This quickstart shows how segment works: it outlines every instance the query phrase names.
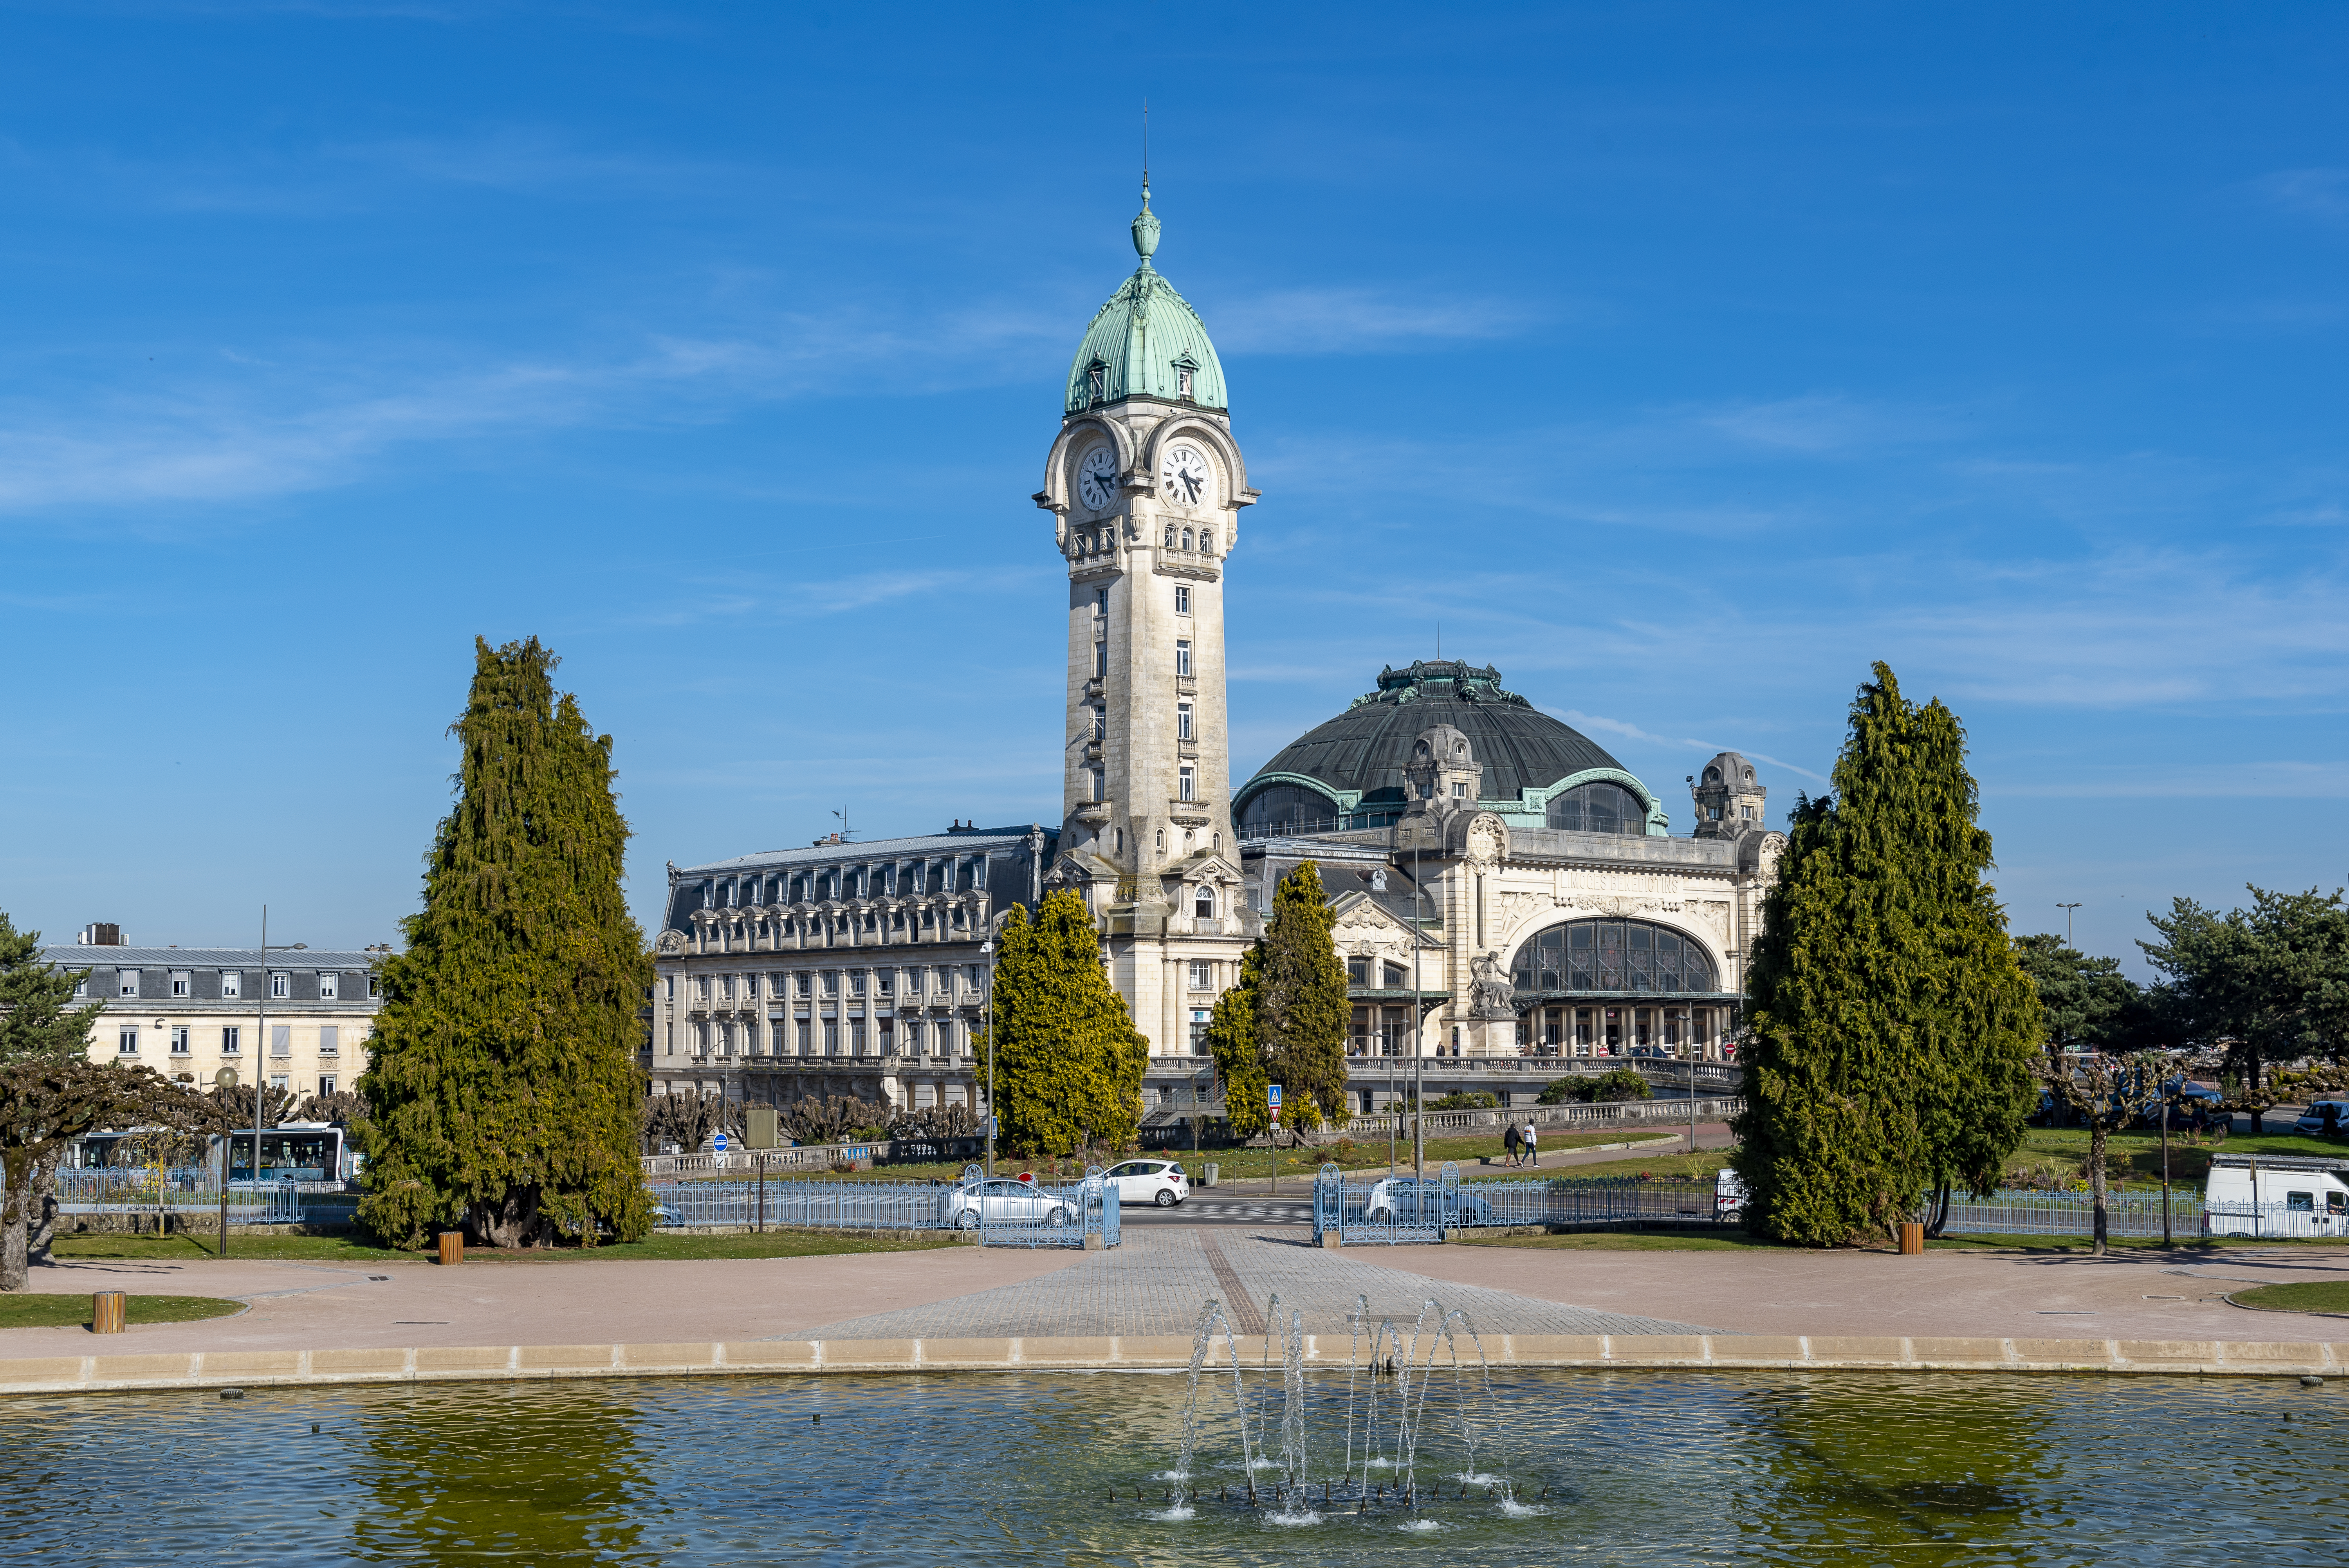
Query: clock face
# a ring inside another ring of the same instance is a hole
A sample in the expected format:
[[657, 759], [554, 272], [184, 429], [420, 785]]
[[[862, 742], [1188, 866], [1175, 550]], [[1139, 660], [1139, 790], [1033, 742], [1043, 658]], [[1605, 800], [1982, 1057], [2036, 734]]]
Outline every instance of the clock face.
[[1113, 449], [1105, 446], [1093, 448], [1081, 462], [1079, 478], [1080, 496], [1086, 506], [1097, 510], [1104, 509], [1112, 504], [1117, 493], [1116, 476], [1117, 463]]
[[1210, 471], [1206, 459], [1193, 447], [1177, 444], [1170, 449], [1164, 461], [1162, 474], [1163, 491], [1168, 500], [1177, 504], [1191, 506], [1200, 504], [1209, 491]]

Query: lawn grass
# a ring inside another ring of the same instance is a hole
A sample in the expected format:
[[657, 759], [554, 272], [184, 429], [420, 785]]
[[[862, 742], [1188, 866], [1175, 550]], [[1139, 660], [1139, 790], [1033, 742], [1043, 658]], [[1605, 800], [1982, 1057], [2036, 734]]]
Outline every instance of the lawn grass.
[[[2283, 1155], [2349, 1159], [2349, 1140], [2331, 1140], [2290, 1132], [2232, 1136], [2189, 1145], [2186, 1133], [2173, 1129], [2169, 1142], [2169, 1170], [2172, 1188], [2201, 1186], [2207, 1177], [2212, 1154]], [[2066, 1175], [2078, 1175], [2090, 1144], [2085, 1129], [2033, 1127], [2027, 1129], [2023, 1146], [2006, 1161], [2010, 1172], [2059, 1166]], [[2127, 1174], [2118, 1183], [2130, 1189], [2158, 1188], [2161, 1173], [2160, 1136], [2156, 1130], [2110, 1133], [2106, 1145], [2108, 1158], [2126, 1158]]]
[[[574, 1246], [503, 1251], [469, 1245], [467, 1262], [554, 1262], [591, 1259], [664, 1260], [768, 1258], [922, 1250], [960, 1244], [953, 1235], [933, 1232], [871, 1235], [810, 1231], [771, 1231], [762, 1233], [700, 1235], [652, 1235], [640, 1241], [589, 1249]], [[331, 1237], [231, 1237], [230, 1261], [254, 1260], [365, 1263], [429, 1261], [435, 1253], [378, 1249]], [[120, 1259], [184, 1261], [216, 1257], [214, 1241], [198, 1237], [117, 1235], [62, 1237], [52, 1245], [53, 1255], [60, 1259]]]
[[2260, 1286], [2232, 1293], [2230, 1299], [2244, 1305], [2282, 1311], [2349, 1314], [2349, 1282], [2311, 1282]]
[[[1185, 1149], [1151, 1150], [1134, 1158], [1172, 1159], [1181, 1164], [1195, 1185], [1208, 1162], [1217, 1164], [1219, 1183], [1272, 1177], [1278, 1158], [1278, 1176], [1300, 1180], [1299, 1191], [1326, 1160], [1350, 1171], [1384, 1171], [1388, 1166], [1388, 1142], [1379, 1138], [1356, 1140], [1349, 1151], [1334, 1147]], [[1424, 1155], [1431, 1168], [1448, 1161], [1459, 1164], [1464, 1176], [1506, 1172], [1504, 1141], [1495, 1134], [1430, 1139]], [[1611, 1144], [1636, 1143], [1685, 1137], [1667, 1123], [1573, 1134], [1542, 1133], [1538, 1147], [1543, 1155]], [[848, 1178], [856, 1181], [926, 1183], [960, 1179], [965, 1162], [891, 1164]], [[1081, 1172], [1068, 1160], [1060, 1161], [1060, 1175], [1052, 1175], [1049, 1162], [998, 1155], [997, 1174], [1014, 1178], [1025, 1170], [1045, 1182], [1073, 1179]], [[838, 1180], [843, 1177], [833, 1172], [769, 1173], [768, 1182]], [[1407, 1137], [1395, 1145], [1399, 1163], [1406, 1168], [1412, 1162], [1412, 1146]], [[734, 1183], [746, 1179], [746, 1173], [730, 1172], [704, 1178], [678, 1179]]]
[[[10, 1293], [0, 1296], [0, 1328], [87, 1326], [91, 1323], [91, 1300], [88, 1294]], [[202, 1296], [131, 1294], [125, 1303], [125, 1318], [128, 1324], [151, 1324], [206, 1319], [231, 1314], [243, 1310], [244, 1303]]]

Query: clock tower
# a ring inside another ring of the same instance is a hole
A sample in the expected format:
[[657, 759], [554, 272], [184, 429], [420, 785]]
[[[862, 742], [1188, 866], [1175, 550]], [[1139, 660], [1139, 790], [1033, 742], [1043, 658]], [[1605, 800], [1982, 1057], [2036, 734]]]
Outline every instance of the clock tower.
[[1156, 1055], [1185, 1054], [1261, 922], [1245, 907], [1230, 812], [1223, 623], [1223, 576], [1238, 543], [1240, 511], [1257, 500], [1231, 431], [1223, 370], [1199, 316], [1153, 266], [1161, 230], [1144, 177], [1142, 210], [1130, 225], [1139, 266], [1092, 320], [1070, 368], [1061, 424], [1035, 503], [1055, 517], [1054, 539], [1067, 566], [1064, 815], [1054, 881], [1083, 888], [1105, 938], [1112, 974]]

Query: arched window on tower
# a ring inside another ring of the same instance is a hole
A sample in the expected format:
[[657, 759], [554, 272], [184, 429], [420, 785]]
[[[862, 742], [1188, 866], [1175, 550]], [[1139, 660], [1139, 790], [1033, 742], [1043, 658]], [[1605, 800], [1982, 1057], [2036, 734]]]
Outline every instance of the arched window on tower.
[[1216, 914], [1215, 896], [1212, 888], [1203, 885], [1197, 888], [1195, 898], [1195, 917], [1200, 919], [1214, 919]]
[[1164, 536], [1164, 547], [1171, 548], [1174, 547], [1176, 537], [1176, 532], [1174, 524], [1170, 523], [1165, 526]]

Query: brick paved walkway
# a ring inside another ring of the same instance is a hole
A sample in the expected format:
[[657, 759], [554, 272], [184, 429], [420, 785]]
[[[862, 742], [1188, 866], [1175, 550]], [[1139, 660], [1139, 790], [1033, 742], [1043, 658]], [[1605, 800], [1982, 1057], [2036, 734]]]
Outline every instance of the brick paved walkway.
[[1238, 1333], [1264, 1333], [1274, 1295], [1281, 1323], [1300, 1310], [1309, 1334], [1345, 1334], [1360, 1296], [1369, 1297], [1371, 1316], [1410, 1324], [1428, 1298], [1467, 1312], [1478, 1332], [1592, 1334], [1698, 1334], [1709, 1331], [1688, 1324], [1559, 1303], [1476, 1285], [1439, 1282], [1377, 1262], [1384, 1249], [1316, 1250], [1299, 1241], [1206, 1227], [1128, 1228], [1122, 1245], [1031, 1280], [920, 1306], [846, 1319], [792, 1335], [819, 1339], [1139, 1335], [1189, 1335], [1206, 1299], [1217, 1298]]

